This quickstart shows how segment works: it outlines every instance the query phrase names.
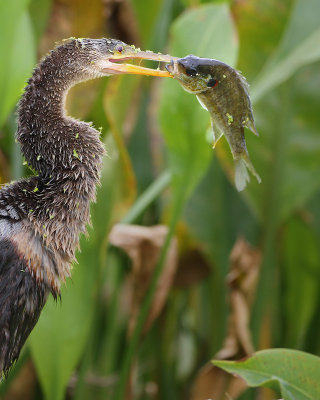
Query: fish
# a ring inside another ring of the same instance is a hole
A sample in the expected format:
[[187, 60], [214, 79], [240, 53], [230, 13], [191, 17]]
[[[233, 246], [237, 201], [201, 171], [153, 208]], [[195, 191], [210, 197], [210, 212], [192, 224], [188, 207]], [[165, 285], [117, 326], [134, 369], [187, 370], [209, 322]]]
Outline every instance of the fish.
[[244, 128], [250, 129], [254, 134], [258, 136], [254, 120], [251, 102], [249, 95], [249, 88], [246, 79], [236, 70], [230, 66], [218, 60], [206, 58], [201, 58], [193, 55], [189, 55], [179, 59], [175, 58], [165, 66], [167, 70], [182, 86], [189, 93], [195, 94], [202, 107], [209, 112], [210, 116], [213, 133], [213, 147], [215, 147], [220, 138], [224, 135], [229, 145], [234, 160], [235, 168], [235, 186], [238, 191], [242, 191], [250, 180], [248, 170], [253, 174], [260, 184], [261, 180], [250, 159], [245, 140]]

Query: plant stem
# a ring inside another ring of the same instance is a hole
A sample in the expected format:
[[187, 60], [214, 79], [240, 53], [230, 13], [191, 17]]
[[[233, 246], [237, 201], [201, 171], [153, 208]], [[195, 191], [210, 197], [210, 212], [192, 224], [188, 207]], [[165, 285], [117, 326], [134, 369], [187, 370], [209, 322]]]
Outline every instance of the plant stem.
[[155, 293], [158, 280], [163, 270], [167, 253], [170, 243], [175, 231], [175, 228], [181, 214], [184, 202], [186, 191], [186, 185], [180, 184], [177, 191], [174, 202], [172, 215], [167, 236], [161, 250], [160, 255], [149, 286], [141, 307], [141, 310], [138, 316], [134, 330], [124, 356], [123, 366], [121, 372], [119, 381], [115, 395], [115, 400], [123, 400], [125, 395], [126, 387], [131, 365], [138, 343], [140, 337], [151, 306], [154, 294]]
[[167, 170], [162, 173], [143, 193], [137, 200], [126, 215], [122, 220], [121, 223], [133, 223], [141, 214], [159, 195], [169, 184], [171, 180], [171, 172]]

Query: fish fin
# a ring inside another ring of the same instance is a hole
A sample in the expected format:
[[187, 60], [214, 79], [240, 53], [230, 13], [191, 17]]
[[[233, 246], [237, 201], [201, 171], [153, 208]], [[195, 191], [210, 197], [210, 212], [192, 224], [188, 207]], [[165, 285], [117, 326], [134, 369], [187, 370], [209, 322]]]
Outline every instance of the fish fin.
[[205, 105], [201, 99], [200, 100], [199, 96], [196, 96], [198, 100], [198, 101], [204, 110], [205, 109], [207, 111], [208, 111], [207, 107]]
[[259, 134], [256, 129], [256, 128], [253, 118], [254, 117], [250, 118], [249, 119], [247, 123], [247, 127], [257, 136], [259, 136]]
[[251, 161], [247, 155], [244, 159], [246, 165], [250, 172], [254, 175], [260, 185], [261, 182], [261, 179], [259, 175], [256, 171]]
[[214, 149], [219, 140], [223, 135], [223, 131], [217, 126], [213, 120], [214, 119], [211, 119], [211, 123], [213, 134], [213, 147]]
[[248, 173], [246, 164], [244, 160], [244, 159], [239, 158], [241, 159], [235, 160], [235, 184], [236, 188], [239, 192], [242, 191], [250, 180], [250, 178]]
[[239, 158], [235, 160], [235, 185], [238, 191], [242, 191], [246, 186], [248, 181], [249, 182], [250, 182], [250, 178], [248, 172], [248, 170], [255, 176], [259, 184], [260, 182], [261, 184], [261, 179], [259, 175], [258, 175], [249, 158], [247, 155], [244, 155]]

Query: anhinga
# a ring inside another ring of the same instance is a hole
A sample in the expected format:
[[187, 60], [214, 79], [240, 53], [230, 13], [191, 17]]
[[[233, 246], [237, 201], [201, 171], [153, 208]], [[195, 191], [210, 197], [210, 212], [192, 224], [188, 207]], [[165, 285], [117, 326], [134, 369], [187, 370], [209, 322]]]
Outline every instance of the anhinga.
[[32, 76], [29, 80], [19, 104], [17, 139], [21, 146], [21, 150], [27, 162], [39, 175], [17, 181], [2, 188], [0, 192], [0, 376], [5, 375], [16, 360], [24, 343], [35, 325], [50, 291], [55, 298], [60, 294], [60, 282], [70, 275], [70, 267], [75, 256], [80, 234], [85, 231], [90, 217], [89, 212], [90, 202], [94, 200], [104, 149], [99, 139], [99, 133], [92, 125], [72, 118], [66, 115], [64, 105], [68, 90], [77, 83], [99, 77], [115, 74], [128, 73], [161, 76], [171, 76], [166, 72], [118, 62], [129, 59], [148, 59], [162, 61], [170, 61], [172, 57], [148, 52], [143, 52], [118, 40], [108, 39], [70, 39], [52, 51], [35, 69]]

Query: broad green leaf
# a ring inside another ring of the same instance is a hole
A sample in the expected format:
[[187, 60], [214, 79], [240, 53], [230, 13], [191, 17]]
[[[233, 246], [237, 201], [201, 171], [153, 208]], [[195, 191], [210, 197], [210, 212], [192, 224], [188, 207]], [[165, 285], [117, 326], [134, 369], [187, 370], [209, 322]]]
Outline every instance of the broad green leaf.
[[[136, 18], [137, 23], [142, 43], [142, 47], [149, 46], [151, 45], [151, 39], [155, 26], [157, 23], [157, 19], [159, 19], [159, 13], [161, 9], [162, 4], [163, 4], [162, 0], [156, 0], [151, 2], [146, 6], [145, 0], [133, 0], [132, 4]], [[153, 48], [154, 52], [156, 50]]]
[[[24, 9], [28, 2], [8, 1], [2, 1], [0, 8], [0, 53], [2, 57], [0, 68], [0, 126], [4, 123], [9, 113], [14, 106], [30, 74], [35, 63], [35, 54], [36, 52], [32, 28], [29, 15]], [[7, 28], [8, 23], [13, 25]]]
[[20, 19], [26, 10], [31, 0], [13, 0], [11, 1], [0, 1], [0, 32], [1, 36], [0, 45], [1, 54], [7, 56], [2, 58], [2, 61], [0, 65], [0, 75], [2, 81], [4, 74], [8, 73], [6, 59], [9, 53], [13, 43], [16, 30], [20, 23]]
[[[185, 180], [188, 187], [188, 191], [192, 190], [195, 184], [204, 172], [212, 155], [212, 150], [205, 138], [205, 133], [208, 122], [206, 113], [200, 106], [194, 98], [183, 92], [181, 87], [177, 87], [177, 82], [170, 81], [164, 84], [162, 98], [162, 102], [160, 110], [160, 121], [169, 155], [170, 162], [174, 179]], [[166, 98], [170, 98], [170, 102], [166, 102]]]
[[277, 0], [251, 0], [245, 1], [233, 2], [232, 11], [240, 39], [239, 57], [237, 67], [246, 77], [249, 83], [251, 82], [275, 50], [279, 44], [279, 40], [282, 36], [288, 20], [290, 16], [290, 11], [295, 0], [283, 0], [280, 2]]
[[150, 44], [154, 51], [159, 51], [163, 52], [168, 40], [168, 35], [169, 29], [176, 13], [177, 16], [178, 10], [175, 14], [176, 8], [180, 8], [180, 4], [175, 0], [162, 0], [161, 4], [161, 8], [154, 25], [152, 34], [150, 38]]
[[316, 239], [315, 234], [308, 225], [296, 217], [292, 217], [289, 221], [285, 228], [283, 238], [283, 264], [284, 268], [282, 273], [284, 281], [283, 290], [285, 317], [285, 342], [287, 347], [301, 347], [304, 343], [305, 335], [307, 331], [312, 317], [318, 304], [318, 296], [320, 285], [319, 252], [318, 243]]
[[31, 0], [29, 10], [30, 14], [30, 18], [31, 18], [35, 36], [37, 41], [39, 41], [45, 30], [50, 14], [52, 4], [52, 0]]
[[256, 387], [265, 386], [280, 390], [283, 400], [314, 400], [320, 398], [320, 358], [310, 354], [298, 351], [285, 349], [273, 349], [256, 352], [249, 358], [243, 361], [213, 361], [214, 365], [219, 367], [230, 373], [238, 375], [246, 381], [249, 386]]
[[220, 5], [205, 5], [185, 11], [173, 24], [171, 30], [170, 52], [173, 56], [182, 57], [192, 53], [199, 57], [214, 58], [234, 66], [237, 60], [238, 48], [238, 43], [237, 36], [229, 9], [227, 5], [222, 4]]
[[[92, 320], [92, 275], [90, 277], [83, 262], [73, 273], [72, 281], [68, 280], [66, 288], [62, 288], [62, 302], [56, 304], [53, 300], [51, 295], [48, 301], [35, 328], [30, 337], [29, 342], [32, 356], [42, 388], [44, 392], [46, 400], [59, 400], [64, 398], [65, 389], [71, 374], [73, 370], [79, 361], [81, 355], [87, 338]], [[91, 264], [87, 266], [91, 273], [94, 268], [95, 256], [92, 252]]]
[[[209, 114], [201, 108], [194, 96], [187, 93], [180, 87], [179, 83], [169, 79], [164, 82], [160, 107], [160, 121], [169, 153], [169, 157], [174, 178], [184, 182], [187, 191], [192, 189], [207, 168], [209, 161], [212, 156], [212, 150], [205, 137], [206, 130], [209, 124]], [[237, 45], [233, 24], [227, 6], [223, 5], [207, 5], [186, 12], [179, 17], [172, 26], [171, 34], [170, 53], [176, 56], [184, 56], [191, 53], [207, 57], [217, 58], [230, 64], [234, 64], [237, 56]]]
[[320, 143], [319, 128], [320, 118], [318, 110], [318, 88], [320, 84], [319, 71], [319, 63], [304, 68], [280, 88], [267, 96], [264, 100], [259, 102], [255, 108], [255, 114], [260, 138], [253, 138], [249, 133], [246, 137], [249, 151], [254, 164], [262, 179], [261, 185], [249, 185], [245, 194], [261, 219], [270, 222], [272, 218], [276, 226], [288, 217], [292, 211], [304, 205], [317, 190], [320, 185], [318, 177], [320, 172], [319, 158], [320, 154]]
[[306, 209], [307, 215], [311, 215], [310, 221], [309, 221], [312, 228], [315, 233], [316, 231], [319, 248], [320, 248], [320, 210], [319, 206], [320, 198], [320, 191], [319, 189], [306, 205]]
[[268, 61], [254, 82], [251, 91], [253, 100], [257, 101], [265, 94], [289, 78], [301, 67], [310, 63], [314, 62], [320, 58], [320, 29], [319, 25], [320, 3], [318, 0], [297, 0], [290, 19], [288, 26], [279, 46], [273, 55]]

